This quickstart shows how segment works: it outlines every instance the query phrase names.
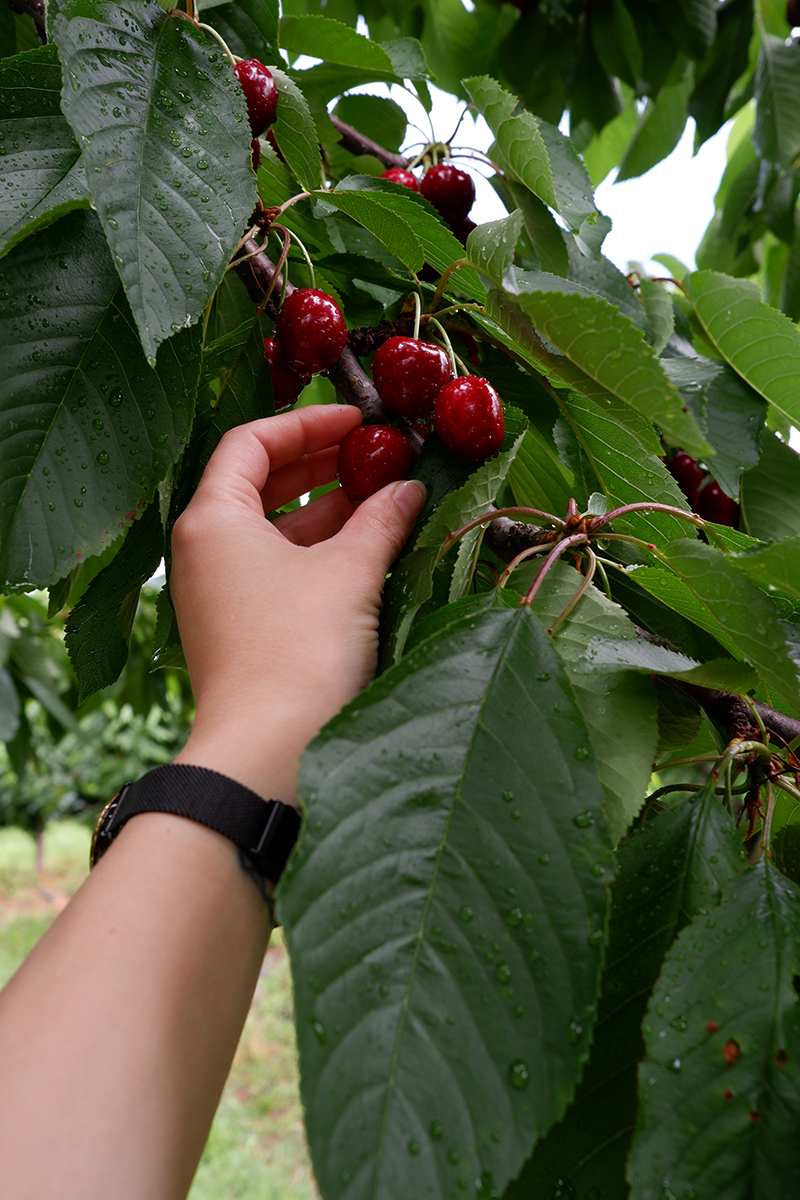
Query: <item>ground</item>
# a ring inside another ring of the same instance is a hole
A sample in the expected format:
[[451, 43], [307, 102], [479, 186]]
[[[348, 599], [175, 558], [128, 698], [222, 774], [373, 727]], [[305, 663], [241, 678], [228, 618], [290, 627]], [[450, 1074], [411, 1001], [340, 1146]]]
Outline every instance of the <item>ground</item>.
[[[315, 1200], [319, 1197], [310, 1168], [298, 1096], [298, 1078], [288, 957], [279, 930], [272, 938], [235, 1060], [190, 1196], [190, 1200]], [[0, 987], [5, 983], [82, 882], [87, 869], [90, 834], [86, 827], [66, 820], [52, 825], [45, 836], [45, 867], [38, 882], [34, 870], [34, 844], [32, 838], [17, 829], [0, 829]]]

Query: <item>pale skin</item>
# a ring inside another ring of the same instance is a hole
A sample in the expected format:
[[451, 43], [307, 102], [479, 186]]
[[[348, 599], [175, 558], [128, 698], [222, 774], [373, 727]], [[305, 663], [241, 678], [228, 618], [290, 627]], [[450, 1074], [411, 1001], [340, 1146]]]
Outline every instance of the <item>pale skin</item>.
[[[171, 1200], [187, 1195], [243, 1026], [271, 929], [268, 908], [229, 840], [190, 820], [148, 812], [129, 822], [76, 895], [0, 996], [0, 1194], [6, 1200]], [[197, 705], [197, 717], [188, 743], [175, 761], [207, 767], [236, 779], [264, 797], [295, 801], [300, 754], [321, 726], [372, 679], [376, 665], [378, 612], [383, 581], [424, 502], [421, 484], [394, 483], [355, 509], [339, 489], [270, 524], [264, 514], [334, 477], [339, 443], [361, 418], [352, 407], [308, 407], [238, 428], [224, 437], [173, 536], [172, 591]]]

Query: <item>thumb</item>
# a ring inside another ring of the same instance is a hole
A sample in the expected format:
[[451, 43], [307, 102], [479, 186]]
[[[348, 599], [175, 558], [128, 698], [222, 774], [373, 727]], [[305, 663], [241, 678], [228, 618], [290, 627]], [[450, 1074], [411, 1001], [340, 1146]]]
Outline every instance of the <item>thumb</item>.
[[402, 548], [424, 504], [427, 493], [425, 485], [417, 480], [408, 480], [388, 485], [360, 504], [336, 539], [364, 565], [374, 568], [382, 580]]

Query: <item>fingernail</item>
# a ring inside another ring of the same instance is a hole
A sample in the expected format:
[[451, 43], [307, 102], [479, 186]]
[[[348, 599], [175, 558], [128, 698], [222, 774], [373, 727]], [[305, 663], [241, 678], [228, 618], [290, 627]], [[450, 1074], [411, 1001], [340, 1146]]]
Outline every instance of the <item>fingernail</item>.
[[418, 480], [407, 480], [399, 483], [393, 493], [393, 499], [407, 518], [412, 521], [418, 516], [425, 502], [427, 490], [424, 484]]

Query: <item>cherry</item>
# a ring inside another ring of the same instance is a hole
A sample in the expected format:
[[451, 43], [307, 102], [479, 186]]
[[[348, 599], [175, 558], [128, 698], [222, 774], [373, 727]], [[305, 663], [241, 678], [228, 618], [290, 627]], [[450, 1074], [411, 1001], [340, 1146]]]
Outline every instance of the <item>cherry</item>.
[[407, 437], [395, 428], [383, 425], [361, 426], [351, 432], [341, 444], [338, 459], [338, 478], [349, 500], [354, 504], [364, 500], [388, 484], [408, 477], [412, 462], [412, 452]]
[[286, 364], [300, 375], [315, 375], [327, 370], [339, 359], [347, 340], [347, 328], [341, 311], [331, 296], [319, 289], [297, 289], [286, 297], [278, 313], [276, 330]]
[[786, 14], [786, 18], [789, 25], [793, 28], [800, 26], [800, 0], [788, 0]]
[[434, 428], [447, 448], [464, 457], [477, 459], [488, 457], [500, 447], [504, 434], [504, 418], [501, 402], [496, 392], [485, 378], [467, 376], [453, 380], [443, 388], [436, 400], [434, 408]]
[[409, 420], [428, 415], [433, 411], [434, 401], [445, 384], [454, 377], [447, 354], [437, 346], [407, 336], [394, 336], [383, 344], [375, 354], [372, 370], [375, 386], [388, 411]]
[[410, 171], [397, 167], [389, 169], [381, 174], [381, 178], [402, 186], [416, 192], [420, 190], [416, 177]]
[[470, 175], [449, 163], [443, 163], [430, 167], [420, 182], [419, 189], [421, 193], [438, 211], [448, 224], [455, 225], [466, 218], [475, 200], [475, 185]]
[[699, 489], [696, 510], [700, 516], [707, 520], [732, 527], [738, 529], [739, 519], [739, 505], [727, 495], [718, 484], [709, 476], [708, 480], [703, 487]]
[[465, 217], [462, 221], [452, 225], [452, 230], [458, 241], [465, 247], [469, 235], [477, 226], [469, 217]]
[[697, 461], [682, 450], [678, 450], [674, 455], [665, 465], [694, 509], [697, 490], [706, 477], [706, 472], [698, 466]]
[[278, 99], [278, 91], [271, 72], [256, 59], [249, 59], [236, 63], [234, 69], [245, 96], [251, 129], [254, 137], [258, 137], [275, 121]]
[[261, 162], [261, 150], [260, 143], [258, 138], [253, 138], [250, 144], [251, 150], [251, 163], [253, 171], [257, 173]]
[[301, 376], [287, 365], [283, 357], [279, 341], [273, 337], [264, 338], [264, 348], [265, 356], [269, 365], [275, 408], [280, 409], [293, 404], [310, 380], [309, 376]]

